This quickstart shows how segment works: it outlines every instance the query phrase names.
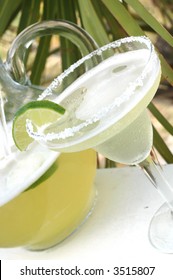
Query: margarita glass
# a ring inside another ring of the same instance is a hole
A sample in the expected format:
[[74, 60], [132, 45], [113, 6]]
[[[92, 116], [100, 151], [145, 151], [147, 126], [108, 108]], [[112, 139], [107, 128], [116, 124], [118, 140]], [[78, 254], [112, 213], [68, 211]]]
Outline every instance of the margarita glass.
[[[40, 95], [39, 99], [52, 99], [66, 109], [66, 113], [57, 122], [39, 127], [34, 127], [32, 121], [28, 119], [26, 123], [26, 128], [29, 136], [50, 149], [65, 152], [74, 152], [92, 148], [106, 157], [117, 162], [140, 166], [166, 201], [166, 205], [157, 214], [150, 225], [149, 236], [150, 240], [154, 246], [165, 252], [173, 252], [173, 227], [172, 212], [173, 206], [172, 201], [173, 196], [172, 189], [167, 182], [150, 155], [153, 139], [153, 134], [151, 122], [146, 109], [156, 92], [159, 85], [161, 73], [160, 61], [150, 40], [145, 37], [127, 37], [104, 46], [84, 57], [55, 79], [45, 91]], [[102, 58], [92, 69], [86, 71], [83, 65], [87, 62], [92, 63], [93, 58]], [[52, 94], [53, 90], [60, 94], [56, 99]], [[166, 215], [170, 223], [163, 223]]]
[[53, 34], [59, 34], [69, 39], [77, 45], [81, 52], [81, 56], [89, 53], [97, 47], [96, 43], [93, 40], [86, 32], [74, 24], [64, 21], [47, 21], [30, 26], [17, 36], [11, 47], [8, 54], [7, 61], [3, 64], [0, 60], [0, 167], [0, 222], [1, 226], [0, 235], [0, 247], [10, 247], [23, 246], [32, 250], [42, 250], [50, 247], [62, 241], [80, 226], [90, 213], [94, 204], [95, 198], [95, 189], [93, 184], [96, 170], [96, 151], [90, 150], [74, 153], [62, 154], [50, 150], [35, 143], [30, 150], [22, 153], [15, 147], [11, 133], [11, 119], [16, 111], [24, 104], [31, 100], [36, 100], [42, 89], [31, 84], [25, 72], [24, 58], [26, 49], [30, 46], [33, 40], [37, 37]]

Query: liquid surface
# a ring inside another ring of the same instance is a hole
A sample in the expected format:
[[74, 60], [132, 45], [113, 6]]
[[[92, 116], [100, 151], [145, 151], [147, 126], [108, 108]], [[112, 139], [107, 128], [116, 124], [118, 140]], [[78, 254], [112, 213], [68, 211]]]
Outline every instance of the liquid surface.
[[[35, 134], [35, 139], [49, 147], [56, 150], [68, 152], [81, 150], [98, 145], [108, 139], [112, 136], [118, 133], [127, 126], [141, 113], [151, 100], [154, 95], [160, 79], [160, 65], [157, 57], [154, 57], [152, 63], [148, 63], [150, 52], [146, 49], [142, 49], [115, 55], [105, 60], [72, 83], [55, 101], [62, 105], [67, 111], [60, 121], [51, 125], [43, 131], [42, 128]], [[32, 124], [28, 122], [28, 131], [33, 133]]]

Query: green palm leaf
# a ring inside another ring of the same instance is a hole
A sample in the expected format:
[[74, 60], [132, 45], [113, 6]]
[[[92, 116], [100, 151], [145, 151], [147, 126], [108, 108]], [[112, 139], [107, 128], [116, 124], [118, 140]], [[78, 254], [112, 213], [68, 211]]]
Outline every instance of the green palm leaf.
[[125, 0], [126, 3], [130, 5], [143, 20], [158, 34], [169, 44], [173, 47], [173, 38], [171, 34], [159, 23], [155, 17], [153, 17], [151, 13], [142, 5], [140, 1], [136, 0]]
[[[113, 40], [127, 36], [139, 36], [147, 34], [152, 41], [152, 34], [160, 37], [173, 48], [173, 37], [166, 28], [162, 25], [158, 21], [139, 0], [126, 0], [122, 1], [116, 0], [57, 0], [53, 1], [49, 0], [17, 0], [12, 2], [11, 0], [0, 0], [0, 17], [1, 21], [0, 30], [0, 36], [2, 36], [14, 19], [18, 22], [18, 32], [22, 31], [25, 27], [37, 21], [45, 19], [63, 19], [71, 21], [80, 25], [89, 32], [99, 45], [103, 45]], [[31, 70], [31, 79], [34, 84], [40, 84], [41, 76], [46, 64], [47, 58], [50, 55], [49, 46], [51, 42], [51, 37], [44, 37], [40, 39], [34, 63]], [[60, 37], [61, 53], [62, 69], [67, 68], [80, 57], [79, 51], [69, 40]], [[159, 152], [168, 163], [173, 162], [173, 157], [171, 152], [158, 131], [154, 127], [154, 144]], [[150, 111], [171, 136], [173, 134], [173, 127], [152, 103], [149, 106]], [[173, 70], [162, 54], [158, 51], [161, 63], [163, 77], [173, 86]], [[158, 3], [157, 1], [157, 8], [160, 8], [169, 20], [170, 23], [173, 23], [171, 12], [167, 10], [168, 0], [163, 3]], [[131, 12], [132, 8], [134, 12]], [[19, 17], [20, 12], [21, 16]]]
[[80, 15], [82, 20], [82, 24], [83, 26], [88, 32], [96, 41], [98, 44], [99, 45], [101, 46], [109, 42], [109, 39], [107, 33], [104, 28], [102, 23], [99, 18], [92, 4], [91, 0], [84, 1], [82, 0], [78, 0], [78, 3], [80, 11]]
[[2, 36], [2, 35], [8, 27], [11, 22], [17, 15], [22, 5], [22, 0], [16, 0], [12, 2], [11, 0], [0, 0], [0, 17], [1, 21], [0, 28], [0, 36]]
[[24, 0], [23, 2], [22, 0], [21, 16], [18, 27], [18, 33], [19, 33], [25, 28], [30, 25], [39, 20], [40, 14], [40, 6], [41, 0], [36, 0], [38, 1], [33, 0], [27, 1], [29, 0]]
[[172, 153], [165, 143], [163, 139], [159, 133], [153, 125], [153, 142], [154, 146], [162, 157], [164, 158], [167, 163], [173, 163], [173, 157]]

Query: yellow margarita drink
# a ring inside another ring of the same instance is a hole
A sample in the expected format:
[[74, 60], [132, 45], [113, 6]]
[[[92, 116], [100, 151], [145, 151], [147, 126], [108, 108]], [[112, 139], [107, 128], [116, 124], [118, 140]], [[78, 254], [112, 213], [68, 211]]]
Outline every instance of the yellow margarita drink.
[[[45, 173], [32, 185], [30, 189], [24, 191], [0, 207], [0, 222], [1, 226], [0, 235], [0, 247], [7, 247], [24, 246], [30, 249], [37, 250], [45, 249], [54, 245], [65, 239], [68, 236], [81, 224], [90, 212], [94, 202], [95, 192], [93, 185], [96, 167], [96, 153], [92, 150], [85, 150], [87, 151], [76, 153], [60, 154], [57, 159]], [[21, 176], [24, 169], [29, 168], [30, 165], [26, 165], [26, 157], [23, 162], [24, 165], [23, 170], [18, 168], [18, 176], [20, 171]], [[36, 155], [33, 154], [32, 160], [34, 166], [34, 157], [36, 161]], [[15, 176], [16, 174], [13, 174], [13, 180]], [[14, 188], [16, 184], [14, 181]]]

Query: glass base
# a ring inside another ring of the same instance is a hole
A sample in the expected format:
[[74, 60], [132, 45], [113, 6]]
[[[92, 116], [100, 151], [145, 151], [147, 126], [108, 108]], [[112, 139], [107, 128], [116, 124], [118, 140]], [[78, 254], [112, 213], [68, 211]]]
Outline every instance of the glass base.
[[150, 223], [149, 230], [149, 239], [151, 243], [155, 248], [164, 253], [173, 253], [173, 213], [170, 209], [166, 202], [159, 209], [155, 214]]

